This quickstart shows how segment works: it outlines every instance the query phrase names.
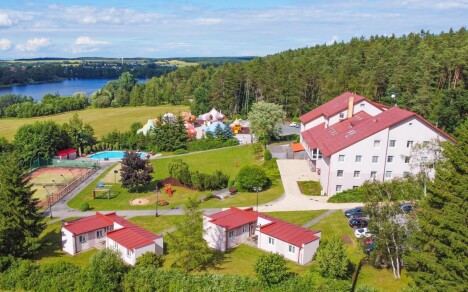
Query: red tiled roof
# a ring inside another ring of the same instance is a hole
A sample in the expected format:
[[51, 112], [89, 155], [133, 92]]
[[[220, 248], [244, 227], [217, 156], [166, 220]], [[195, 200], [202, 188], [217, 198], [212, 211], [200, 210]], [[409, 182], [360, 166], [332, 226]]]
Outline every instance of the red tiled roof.
[[67, 149], [56, 152], [56, 156], [64, 156], [68, 154], [71, 154], [76, 153], [76, 149], [72, 148], [68, 148], [70, 149]]
[[356, 114], [351, 118], [332, 125], [326, 129], [323, 123], [315, 127], [301, 133], [303, 139], [310, 149], [318, 148], [323, 155], [329, 156], [358, 142], [368, 137], [411, 117], [416, 117], [448, 139], [454, 141], [451, 137], [439, 129], [436, 128], [423, 118], [412, 112], [395, 107], [393, 107], [375, 116], [371, 116], [364, 112], [360, 112]]
[[303, 115], [300, 118], [302, 124], [305, 124], [323, 115], [327, 118], [336, 114], [348, 108], [349, 99], [352, 95], [354, 98], [354, 104], [355, 104], [363, 100], [368, 100], [364, 97], [350, 92], [346, 92], [328, 102]]
[[107, 233], [107, 237], [113, 240], [122, 246], [126, 248], [131, 250], [152, 244], [153, 244], [155, 239], [156, 239], [162, 236], [150, 232], [129, 222], [125, 219], [119, 218], [116, 222], [124, 227]]
[[108, 227], [109, 226], [113, 226], [114, 220], [117, 216], [115, 212], [110, 214], [104, 215], [96, 211], [96, 215], [91, 216], [74, 221], [63, 224], [65, 225], [62, 227], [69, 231], [74, 235], [78, 235], [86, 233], [92, 231]]
[[302, 144], [300, 143], [295, 143], [291, 144], [291, 145], [293, 152], [298, 152], [303, 151], [305, 150]]
[[316, 234], [321, 231], [313, 231], [306, 228], [295, 225], [266, 215], [260, 212], [259, 216], [273, 222], [260, 227], [261, 233], [265, 234], [298, 247], [302, 247], [303, 244], [307, 244], [314, 241], [320, 239]]
[[210, 222], [214, 224], [222, 227], [226, 229], [226, 231], [245, 225], [252, 222], [256, 222], [257, 218], [257, 214], [249, 211], [254, 210], [251, 208], [244, 210], [234, 207], [231, 207], [230, 209], [220, 212], [207, 216], [207, 217], [211, 218]]

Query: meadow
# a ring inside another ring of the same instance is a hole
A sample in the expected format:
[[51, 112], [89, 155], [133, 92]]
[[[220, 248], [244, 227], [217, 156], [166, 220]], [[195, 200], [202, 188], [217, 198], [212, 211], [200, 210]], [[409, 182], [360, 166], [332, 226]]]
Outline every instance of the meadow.
[[176, 114], [180, 112], [189, 110], [188, 106], [177, 106], [167, 105], [169, 106], [141, 107], [102, 108], [88, 108], [84, 110], [68, 112], [51, 116], [47, 116], [30, 118], [4, 118], [0, 119], [0, 135], [11, 141], [16, 133], [17, 129], [26, 124], [31, 124], [38, 121], [46, 121], [51, 120], [60, 124], [67, 123], [74, 114], [77, 113], [84, 123], [89, 123], [93, 128], [98, 139], [104, 135], [114, 130], [123, 131], [128, 131], [132, 123], [139, 122], [144, 125], [149, 119], [154, 118], [169, 112]]

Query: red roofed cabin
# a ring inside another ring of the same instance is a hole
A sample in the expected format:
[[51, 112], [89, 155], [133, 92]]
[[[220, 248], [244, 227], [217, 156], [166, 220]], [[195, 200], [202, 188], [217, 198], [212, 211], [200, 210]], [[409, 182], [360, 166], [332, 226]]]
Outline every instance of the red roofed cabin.
[[72, 255], [74, 255], [82, 251], [93, 248], [110, 248], [119, 251], [123, 260], [131, 265], [135, 265], [136, 259], [146, 252], [153, 252], [159, 254], [163, 254], [163, 239], [162, 235], [158, 235], [150, 232], [118, 216], [114, 212], [105, 215], [97, 212], [95, 215], [69, 222], [64, 222], [62, 226], [62, 246], [64, 251]]
[[[341, 95], [309, 112], [300, 117], [301, 123], [301, 142], [306, 151], [311, 169], [319, 174], [323, 195], [331, 196], [344, 190], [358, 187], [368, 180], [386, 181], [396, 177], [403, 177], [408, 174], [415, 173], [421, 170], [413, 164], [412, 154], [413, 146], [427, 143], [432, 140], [456, 142], [450, 136], [434, 126], [417, 114], [397, 107], [390, 107], [373, 102], [361, 96], [348, 92]], [[428, 161], [432, 158], [428, 150], [427, 156], [423, 155]]]
[[257, 248], [270, 252], [281, 254], [286, 258], [299, 264], [304, 265], [310, 262], [318, 248], [321, 235], [321, 231], [313, 231], [254, 211], [253, 208], [242, 209], [231, 207], [230, 209], [210, 215], [203, 216], [204, 238], [207, 242], [209, 247], [222, 251], [226, 250], [244, 242], [249, 242], [255, 244]]
[[76, 158], [77, 156], [77, 150], [73, 148], [68, 148], [70, 149], [67, 149], [56, 152], [56, 156], [54, 157], [57, 159], [70, 159], [72, 160]]

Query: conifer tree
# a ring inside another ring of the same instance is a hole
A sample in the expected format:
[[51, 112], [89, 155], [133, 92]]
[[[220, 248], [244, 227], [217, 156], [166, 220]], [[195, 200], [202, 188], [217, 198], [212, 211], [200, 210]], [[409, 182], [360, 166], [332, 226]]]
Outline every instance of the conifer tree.
[[32, 197], [34, 193], [31, 189], [31, 185], [25, 181], [25, 169], [21, 167], [21, 163], [16, 154], [5, 153], [4, 155], [0, 155], [0, 249], [0, 256], [11, 255], [17, 257], [26, 257], [35, 253], [41, 245], [38, 237], [44, 228], [44, 224], [41, 223], [42, 217], [38, 210], [37, 204], [39, 200]]
[[148, 185], [152, 178], [150, 173], [154, 171], [148, 160], [142, 160], [138, 154], [134, 152], [127, 152], [122, 160], [121, 177], [122, 185], [127, 188], [135, 188], [138, 190], [139, 185]]
[[436, 175], [433, 183], [428, 186], [427, 196], [423, 199], [420, 210], [417, 212], [419, 231], [414, 234], [412, 248], [405, 262], [416, 287], [420, 290], [451, 291], [465, 291], [468, 277], [468, 248], [467, 244], [468, 232], [467, 208], [468, 190], [468, 121], [459, 128], [458, 144], [454, 145], [448, 142], [444, 145], [443, 154], [445, 158], [436, 168]]

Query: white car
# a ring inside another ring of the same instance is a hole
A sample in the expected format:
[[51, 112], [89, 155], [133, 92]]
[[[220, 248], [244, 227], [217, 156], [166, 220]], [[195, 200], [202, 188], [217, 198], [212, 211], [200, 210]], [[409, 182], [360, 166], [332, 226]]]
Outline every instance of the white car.
[[355, 234], [356, 238], [369, 237], [373, 236], [371, 235], [373, 234], [369, 233], [367, 228], [359, 228], [355, 230]]
[[290, 123], [290, 126], [293, 127], [298, 128], [299, 126], [299, 124], [295, 122]]

